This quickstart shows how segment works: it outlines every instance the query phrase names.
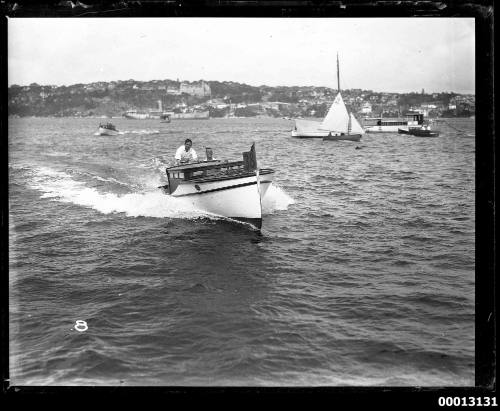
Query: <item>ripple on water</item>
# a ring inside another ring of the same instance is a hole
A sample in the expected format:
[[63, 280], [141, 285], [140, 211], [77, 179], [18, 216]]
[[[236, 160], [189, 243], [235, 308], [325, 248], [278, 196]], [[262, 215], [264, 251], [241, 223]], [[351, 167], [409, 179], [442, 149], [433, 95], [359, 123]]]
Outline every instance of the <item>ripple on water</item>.
[[[365, 135], [361, 143], [331, 144], [290, 138], [281, 119], [215, 119], [159, 125], [157, 121], [116, 119], [117, 128], [131, 132], [108, 140], [94, 136], [96, 119], [30, 119], [9, 120], [9, 250], [11, 307], [11, 380], [22, 384], [201, 385], [416, 385], [420, 386], [467, 385], [474, 384], [475, 142], [447, 129], [434, 142], [387, 135]], [[271, 201], [266, 201], [261, 233], [229, 220], [211, 218], [169, 200], [156, 188], [164, 182], [163, 162], [189, 136], [197, 147], [211, 146], [218, 158], [239, 158], [255, 140], [260, 166], [276, 169]], [[77, 320], [86, 320], [90, 329], [82, 333], [71, 330]], [[167, 154], [161, 161], [151, 161], [158, 153]]]

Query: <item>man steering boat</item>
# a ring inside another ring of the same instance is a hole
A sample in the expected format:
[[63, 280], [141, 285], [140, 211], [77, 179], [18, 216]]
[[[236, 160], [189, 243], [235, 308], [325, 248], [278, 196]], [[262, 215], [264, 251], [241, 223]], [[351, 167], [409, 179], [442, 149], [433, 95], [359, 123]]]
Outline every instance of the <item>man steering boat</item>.
[[189, 138], [185, 140], [185, 144], [181, 146], [176, 150], [175, 159], [175, 165], [183, 164], [193, 162], [198, 162], [198, 157], [196, 151], [192, 147], [192, 142]]

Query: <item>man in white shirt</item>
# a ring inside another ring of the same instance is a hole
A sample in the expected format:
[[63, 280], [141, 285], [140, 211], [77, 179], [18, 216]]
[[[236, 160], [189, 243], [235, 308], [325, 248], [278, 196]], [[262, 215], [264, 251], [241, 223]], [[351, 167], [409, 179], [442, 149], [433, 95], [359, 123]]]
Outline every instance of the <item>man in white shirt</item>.
[[184, 145], [179, 147], [176, 152], [175, 157], [175, 161], [176, 165], [184, 163], [194, 162], [198, 161], [198, 157], [196, 151], [192, 147], [192, 142], [190, 139], [186, 139]]

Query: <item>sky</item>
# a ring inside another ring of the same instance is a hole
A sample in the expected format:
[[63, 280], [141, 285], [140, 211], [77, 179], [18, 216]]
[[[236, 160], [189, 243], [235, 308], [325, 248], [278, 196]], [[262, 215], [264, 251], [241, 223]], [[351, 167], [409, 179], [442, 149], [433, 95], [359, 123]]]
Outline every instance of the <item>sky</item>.
[[170, 79], [184, 81], [231, 81], [256, 86], [311, 86], [337, 88], [336, 57], [338, 52], [340, 63], [340, 85], [342, 89], [359, 89], [400, 93], [424, 91], [428, 93], [448, 91], [475, 94], [475, 21], [471, 18], [215, 18], [8, 18], [8, 84], [27, 85], [34, 83], [58, 86], [102, 81], [106, 82], [131, 79], [142, 81]]

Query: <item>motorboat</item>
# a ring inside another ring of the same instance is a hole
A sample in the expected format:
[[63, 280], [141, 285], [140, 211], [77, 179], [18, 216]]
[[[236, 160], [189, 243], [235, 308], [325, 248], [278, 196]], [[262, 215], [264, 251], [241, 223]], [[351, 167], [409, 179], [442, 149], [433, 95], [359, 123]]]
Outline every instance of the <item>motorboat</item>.
[[399, 129], [397, 133], [421, 137], [436, 137], [440, 136], [438, 131], [431, 130], [429, 126], [421, 126], [423, 127], [414, 128], [410, 128], [407, 130], [403, 129]]
[[249, 223], [260, 229], [262, 225], [262, 201], [272, 182], [274, 175], [274, 169], [258, 169], [254, 142], [249, 152], [242, 152], [243, 160], [236, 161], [220, 160], [213, 160], [211, 149], [207, 149], [207, 160], [199, 162], [182, 164], [166, 168], [168, 184], [161, 187], [165, 193], [177, 198], [182, 198], [189, 201], [194, 207], [212, 214]]
[[112, 123], [108, 123], [102, 124], [102, 122], [99, 126], [98, 133], [99, 135], [103, 135], [112, 136], [120, 134], [120, 133]]
[[438, 137], [440, 133], [437, 131], [432, 130], [423, 128], [422, 129], [410, 130], [410, 134], [414, 136], [421, 137]]

